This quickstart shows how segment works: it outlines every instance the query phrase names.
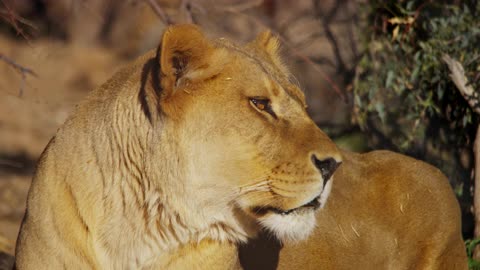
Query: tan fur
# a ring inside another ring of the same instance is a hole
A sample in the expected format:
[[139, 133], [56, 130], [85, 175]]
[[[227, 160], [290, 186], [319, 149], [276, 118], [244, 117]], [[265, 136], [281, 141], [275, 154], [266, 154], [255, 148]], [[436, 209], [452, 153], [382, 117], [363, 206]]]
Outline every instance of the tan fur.
[[[316, 229], [307, 240], [294, 244], [285, 244], [278, 252], [278, 269], [446, 269], [467, 269], [467, 259], [461, 233], [460, 211], [458, 204], [445, 176], [437, 169], [420, 161], [387, 151], [377, 151], [366, 154], [358, 154], [343, 152], [343, 165], [336, 171], [331, 195], [325, 208], [318, 212]], [[261, 259], [261, 254], [244, 258], [245, 262]], [[262, 245], [271, 240], [264, 240], [257, 245]]]
[[[377, 269], [416, 269], [445, 270], [468, 269], [464, 243], [461, 236], [460, 211], [458, 204], [445, 176], [436, 168], [417, 160], [387, 151], [377, 151], [365, 154], [358, 154], [342, 151], [343, 163], [336, 173], [332, 191], [327, 204], [316, 216], [317, 226], [308, 240], [295, 243], [280, 243], [267, 232], [239, 247], [239, 264], [242, 269], [320, 269], [324, 270]], [[213, 245], [218, 250], [217, 257], [210, 259], [210, 265], [227, 262], [231, 257], [231, 247], [227, 245], [221, 248]], [[201, 252], [191, 248], [190, 258]], [[189, 267], [193, 267], [194, 261], [190, 261]]]
[[[268, 231], [285, 244], [279, 258], [280, 268], [349, 269], [371, 265], [403, 269], [436, 269], [436, 263], [464, 265], [465, 254], [461, 246], [458, 206], [445, 178], [436, 170], [418, 161], [386, 152], [378, 152], [362, 156], [340, 151], [306, 114], [304, 97], [278, 56], [278, 41], [267, 32], [246, 47], [238, 47], [224, 40], [210, 40], [194, 25], [168, 27], [157, 52], [151, 52], [120, 72], [89, 96], [59, 130], [42, 155], [29, 194], [26, 212], [16, 247], [17, 269], [235, 269], [252, 260], [276, 261], [260, 256], [237, 256], [237, 246]], [[332, 159], [345, 162], [324, 188], [325, 179], [312, 160], [313, 156], [318, 160]], [[316, 214], [312, 207], [303, 207], [287, 215], [275, 212], [296, 209], [319, 197], [324, 206], [333, 180], [333, 192], [325, 208]], [[250, 98], [268, 98], [273, 114], [255, 104]]]

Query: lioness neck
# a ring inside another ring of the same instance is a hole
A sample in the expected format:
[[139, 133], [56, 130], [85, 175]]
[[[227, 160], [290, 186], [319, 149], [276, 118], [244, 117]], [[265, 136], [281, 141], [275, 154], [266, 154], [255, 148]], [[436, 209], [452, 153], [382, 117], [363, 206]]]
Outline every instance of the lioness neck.
[[[163, 119], [160, 113], [149, 119], [145, 113], [141, 101], [131, 102], [141, 97], [141, 85], [131, 82], [139, 73], [128, 74], [128, 70], [119, 73], [113, 81], [123, 80], [121, 89], [109, 87], [109, 82], [90, 96], [58, 132], [41, 158], [28, 200], [35, 201], [36, 205], [29, 204], [29, 208], [53, 209], [40, 220], [32, 221], [27, 219], [24, 226], [56, 227], [59, 231], [58, 245], [72, 245], [63, 249], [82, 254], [83, 262], [75, 261], [62, 262], [66, 265], [82, 265], [86, 267], [102, 269], [137, 269], [164, 259], [168, 261], [170, 253], [186, 243], [197, 243], [207, 238], [232, 242], [246, 240], [247, 234], [240, 225], [229, 222], [233, 217], [218, 215], [213, 219], [203, 212], [192, 212], [188, 196], [193, 192], [184, 184], [189, 182], [186, 173], [179, 168], [185, 168], [181, 137], [169, 126], [177, 123]], [[61, 260], [68, 260], [69, 256], [62, 253]], [[73, 216], [60, 213], [79, 213]], [[64, 223], [72, 226], [55, 226]], [[45, 246], [46, 250], [57, 248]], [[177, 153], [173, 157], [166, 153]]]

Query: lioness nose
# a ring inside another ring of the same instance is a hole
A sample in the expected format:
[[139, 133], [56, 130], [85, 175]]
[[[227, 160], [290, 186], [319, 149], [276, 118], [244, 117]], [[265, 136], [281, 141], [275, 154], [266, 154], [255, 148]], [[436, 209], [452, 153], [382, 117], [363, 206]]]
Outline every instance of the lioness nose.
[[327, 182], [341, 163], [340, 163], [336, 161], [332, 158], [328, 158], [321, 160], [317, 159], [316, 155], [312, 155], [311, 159], [315, 166], [320, 172], [324, 180], [323, 186], [324, 185], [325, 186]]

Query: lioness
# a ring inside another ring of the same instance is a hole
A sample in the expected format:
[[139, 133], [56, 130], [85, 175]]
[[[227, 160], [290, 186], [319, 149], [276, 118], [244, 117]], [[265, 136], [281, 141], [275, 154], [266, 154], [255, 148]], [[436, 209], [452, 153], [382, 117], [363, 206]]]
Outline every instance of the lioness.
[[[268, 33], [261, 34], [256, 40], [244, 47], [239, 47], [224, 40], [210, 40], [194, 25], [168, 27], [157, 51], [149, 53], [121, 71], [87, 98], [61, 128], [42, 154], [29, 194], [26, 211], [16, 247], [16, 265], [18, 269], [177, 269], [216, 269], [251, 268], [260, 263], [267, 267], [319, 269], [462, 269], [467, 266], [460, 232], [459, 208], [444, 176], [436, 169], [419, 161], [388, 152], [377, 152], [361, 155], [341, 151], [308, 117], [304, 97], [278, 55], [278, 41]], [[255, 246], [240, 245], [256, 238]]]

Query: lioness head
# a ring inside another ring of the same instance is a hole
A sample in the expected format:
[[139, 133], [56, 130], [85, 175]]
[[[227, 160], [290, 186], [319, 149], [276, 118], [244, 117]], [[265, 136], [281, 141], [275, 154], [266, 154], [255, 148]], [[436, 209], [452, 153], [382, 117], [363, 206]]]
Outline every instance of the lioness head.
[[223, 40], [209, 40], [195, 25], [171, 26], [164, 34], [157, 56], [160, 66], [159, 84], [162, 88], [158, 98], [165, 125], [176, 131], [172, 136], [176, 137], [177, 156], [165, 157], [178, 160], [187, 181], [182, 188], [182, 196], [189, 200], [199, 219], [206, 218], [222, 221], [227, 216], [241, 221], [249, 218], [272, 232], [281, 240], [306, 238], [315, 225], [314, 212], [326, 203], [332, 183], [331, 176], [341, 161], [341, 156], [336, 146], [315, 124], [306, 112], [305, 98], [278, 56], [278, 40], [269, 33], [262, 34], [254, 41], [244, 47], [238, 47]]

